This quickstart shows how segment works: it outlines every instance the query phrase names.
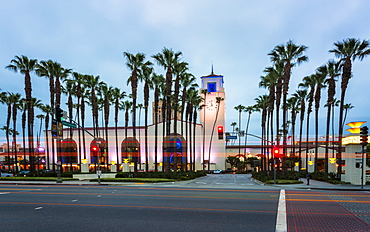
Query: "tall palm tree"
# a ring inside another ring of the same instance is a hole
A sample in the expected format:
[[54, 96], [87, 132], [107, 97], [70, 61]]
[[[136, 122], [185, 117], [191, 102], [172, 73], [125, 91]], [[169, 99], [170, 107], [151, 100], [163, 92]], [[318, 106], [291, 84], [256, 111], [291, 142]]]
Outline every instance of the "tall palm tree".
[[[308, 47], [304, 45], [296, 45], [291, 39], [285, 44], [287, 45], [282, 44], [277, 46], [268, 54], [270, 57], [272, 62], [275, 63], [284, 62], [283, 90], [283, 125], [285, 125], [287, 120], [286, 114], [287, 112], [286, 101], [288, 93], [291, 74], [291, 71], [294, 66], [306, 61], [308, 61], [308, 57], [302, 54], [306, 51]], [[285, 149], [286, 143], [286, 130], [284, 130], [283, 137], [283, 146]], [[284, 153], [284, 157], [287, 150], [283, 149]]]
[[[349, 80], [352, 76], [352, 61], [355, 61], [357, 59], [362, 60], [370, 54], [369, 41], [367, 40], [359, 41], [361, 39], [349, 38], [342, 41], [338, 41], [333, 44], [335, 48], [329, 51], [339, 58], [343, 63], [341, 85], [341, 93], [339, 115], [339, 140], [338, 155], [337, 159], [339, 164], [341, 164], [342, 156], [342, 143], [341, 143], [343, 135], [343, 115], [345, 100], [345, 95]], [[342, 169], [342, 165], [338, 165], [338, 174], [339, 180], [341, 177]]]
[[[192, 142], [193, 140], [193, 147], [192, 145], [193, 150], [193, 154], [195, 154], [196, 144], [196, 128], [198, 115], [198, 111], [200, 110], [202, 106], [199, 104], [203, 101], [202, 97], [197, 94], [194, 97], [192, 100], [193, 112], [193, 124], [192, 122], [193, 128], [193, 137]], [[193, 155], [193, 170], [195, 170], [195, 155]], [[218, 100], [221, 102], [222, 101], [222, 97]], [[209, 164], [208, 167], [210, 166]], [[217, 102], [217, 99], [216, 100]], [[203, 166], [204, 168], [204, 165]]]
[[322, 66], [317, 69], [317, 71], [315, 77], [315, 86], [316, 84], [314, 100], [315, 102], [315, 171], [318, 171], [318, 148], [319, 144], [318, 137], [319, 124], [318, 122], [319, 118], [319, 114], [321, 95], [321, 90], [326, 87], [325, 82], [327, 74], [327, 71], [326, 66]]
[[154, 73], [153, 73], [152, 77], [152, 81], [154, 88], [154, 164], [155, 172], [159, 171], [158, 170], [158, 145], [157, 147], [158, 139], [158, 116], [159, 112], [158, 110], [159, 106], [160, 86], [164, 83], [165, 79], [164, 79], [163, 75], [158, 75]]
[[293, 95], [292, 97], [288, 98], [287, 103], [287, 107], [291, 112], [291, 122], [292, 128], [291, 133], [292, 139], [291, 148], [292, 146], [291, 152], [293, 153], [293, 157], [295, 157], [295, 126], [297, 113], [299, 112], [299, 107], [300, 101], [298, 97], [296, 97]]
[[[238, 127], [241, 128], [242, 128], [241, 125], [241, 120], [242, 112], [245, 112], [243, 111], [247, 108], [246, 107], [240, 104], [237, 106], [233, 108], [236, 110], [237, 110], [239, 114], [238, 113], [239, 117], [239, 123]], [[241, 144], [241, 131], [239, 131], [239, 136], [238, 134], [239, 142], [239, 153], [237, 154], [240, 154]]]
[[[49, 133], [47, 133], [47, 132], [49, 128], [50, 116], [52, 116], [54, 111], [52, 107], [51, 106], [46, 104], [47, 105], [42, 106], [41, 109], [42, 111], [45, 115], [45, 130], [46, 148], [46, 154], [47, 152], [46, 159], [46, 166], [49, 167], [50, 165], [50, 156], [49, 139]], [[52, 153], [53, 155], [53, 152]]]
[[119, 149], [118, 136], [118, 119], [120, 107], [120, 101], [126, 97], [126, 92], [124, 91], [122, 91], [118, 88], [116, 87], [112, 89], [112, 96], [114, 100], [115, 116], [114, 115], [115, 129], [115, 135], [116, 149], [117, 167], [119, 167], [120, 161], [118, 147]]
[[142, 75], [140, 76], [140, 80], [144, 82], [144, 106], [143, 104], [144, 109], [145, 133], [145, 170], [149, 172], [149, 161], [148, 140], [148, 112], [149, 106], [150, 90], [153, 89], [153, 81], [152, 83], [153, 72], [152, 63], [145, 63], [147, 64], [143, 65], [142, 71]]
[[[183, 53], [179, 52], [175, 52], [171, 49], [165, 48], [163, 48], [162, 52], [152, 56], [156, 61], [158, 65], [163, 67], [166, 71], [166, 87], [165, 91], [166, 109], [166, 135], [168, 139], [170, 135], [171, 114], [172, 110], [171, 103], [172, 84], [173, 80], [173, 72], [177, 64], [180, 63], [180, 59]], [[170, 170], [170, 166], [168, 163], [167, 167], [167, 171], [169, 175]], [[169, 157], [168, 158], [168, 162], [170, 162]]]
[[327, 77], [326, 82], [328, 86], [328, 96], [327, 101], [325, 106], [328, 106], [326, 124], [326, 128], [325, 159], [325, 171], [328, 172], [328, 162], [329, 154], [328, 156], [329, 149], [329, 145], [330, 123], [331, 117], [332, 105], [334, 101], [334, 97], [336, 92], [336, 79], [340, 74], [340, 63], [333, 60], [329, 60], [324, 67], [325, 67], [327, 73]]
[[[26, 158], [26, 125], [26, 121], [27, 103], [25, 98], [22, 98], [20, 101], [19, 107], [21, 112], [22, 112], [21, 118], [22, 136], [23, 156], [23, 159], [25, 162]], [[24, 167], [26, 170], [26, 165]]]
[[34, 148], [33, 128], [34, 126], [34, 110], [32, 106], [32, 95], [31, 72], [35, 70], [37, 66], [37, 59], [30, 59], [24, 55], [20, 56], [16, 56], [10, 61], [10, 65], [5, 68], [15, 72], [19, 72], [24, 75], [25, 85], [25, 91], [27, 106], [28, 128], [28, 140], [31, 157], [30, 161], [31, 167], [31, 173], [35, 172], [34, 171], [34, 160], [33, 162]]
[[[275, 99], [275, 95], [277, 95], [277, 90], [278, 88], [281, 96], [281, 89], [282, 85], [281, 80], [282, 78], [274, 68], [275, 67], [269, 67], [264, 70], [266, 74], [266, 76], [261, 76], [261, 80], [259, 84], [259, 87], [263, 87], [269, 90], [269, 97], [268, 116], [270, 120], [271, 136], [271, 137], [270, 141], [274, 141], [273, 136], [274, 135], [273, 128], [273, 114]], [[278, 107], [276, 111], [279, 111]], [[277, 82], [280, 81], [280, 83]]]
[[213, 136], [215, 128], [218, 118], [218, 116], [220, 108], [220, 103], [225, 99], [221, 97], [216, 97], [216, 103], [217, 107], [216, 114], [214, 122], [211, 133], [209, 149], [208, 156], [208, 172], [210, 169], [210, 161], [211, 153], [211, 149], [213, 138]]
[[253, 100], [257, 101], [256, 102], [255, 108], [261, 111], [261, 116], [262, 114], [261, 121], [261, 136], [262, 138], [261, 143], [262, 147], [261, 149], [264, 161], [263, 159], [262, 164], [262, 170], [264, 170], [266, 169], [265, 162], [266, 146], [265, 148], [266, 142], [266, 121], [268, 108], [269, 98], [267, 94], [259, 96]]
[[[16, 131], [16, 127], [17, 123], [16, 122], [17, 118], [17, 114], [18, 110], [20, 107], [20, 102], [22, 98], [20, 93], [9, 93], [9, 97], [12, 105], [12, 111], [13, 129], [13, 142], [14, 148], [13, 146], [14, 158], [15, 162], [17, 162], [17, 156], [16, 139], [16, 135], [19, 133], [15, 133]], [[16, 165], [16, 172], [18, 172], [18, 165]]]
[[303, 80], [303, 82], [299, 84], [299, 87], [301, 87], [307, 90], [309, 89], [309, 92], [307, 96], [308, 104], [307, 108], [307, 112], [306, 131], [306, 162], [305, 166], [308, 172], [308, 151], [309, 131], [310, 115], [312, 111], [312, 107], [314, 99], [315, 88], [316, 84], [315, 78], [315, 74], [312, 74], [312, 75], [304, 77]]
[[7, 113], [6, 122], [6, 126], [2, 127], [5, 132], [6, 136], [7, 149], [8, 165], [9, 170], [10, 168], [10, 163], [9, 165], [10, 157], [10, 144], [9, 140], [10, 130], [10, 124], [12, 113], [12, 104], [13, 104], [11, 96], [13, 93], [9, 93], [3, 92], [1, 95], [1, 97], [0, 102], [7, 105]]
[[[207, 94], [209, 94], [208, 89], [202, 89], [201, 88], [200, 93], [203, 94], [203, 109], [206, 105], [207, 99]], [[206, 129], [205, 125], [206, 125], [204, 122], [203, 127], [203, 150], [202, 155], [203, 153], [203, 159], [202, 159], [204, 163], [205, 157], [205, 138], [206, 134], [205, 133]], [[203, 119], [205, 122], [206, 118], [206, 109], [204, 109], [203, 112]], [[203, 171], [204, 169], [204, 164], [203, 166]]]
[[298, 99], [299, 103], [300, 122], [299, 139], [298, 158], [299, 156], [299, 170], [301, 170], [302, 165], [301, 161], [302, 155], [301, 157], [302, 149], [302, 143], [303, 125], [304, 119], [306, 106], [307, 90], [297, 90], [296, 93], [293, 94], [294, 97]]

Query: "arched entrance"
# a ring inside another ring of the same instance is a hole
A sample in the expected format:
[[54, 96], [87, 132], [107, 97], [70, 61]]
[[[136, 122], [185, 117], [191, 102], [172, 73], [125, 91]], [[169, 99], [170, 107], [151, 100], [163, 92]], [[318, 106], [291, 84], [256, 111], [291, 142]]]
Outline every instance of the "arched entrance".
[[163, 162], [164, 170], [168, 170], [168, 168], [171, 170], [175, 170], [186, 171], [187, 163], [187, 143], [183, 136], [179, 134], [172, 134], [169, 136], [165, 137], [165, 139], [163, 143]]
[[134, 169], [136, 172], [137, 166], [137, 164], [141, 162], [140, 155], [140, 143], [136, 139], [132, 137], [129, 137], [122, 141], [121, 148], [121, 161], [123, 164], [128, 163], [134, 163]]
[[90, 144], [90, 161], [91, 159], [90, 170], [96, 171], [98, 166], [100, 166], [100, 170], [107, 171], [108, 169], [108, 162], [107, 145], [106, 141], [102, 138], [95, 138]]
[[61, 161], [62, 169], [62, 171], [69, 171], [71, 172], [76, 171], [79, 169], [78, 164], [78, 157], [77, 146], [76, 142], [72, 139], [71, 138], [67, 138], [63, 140], [62, 140], [61, 144], [60, 157], [61, 158], [57, 159]]

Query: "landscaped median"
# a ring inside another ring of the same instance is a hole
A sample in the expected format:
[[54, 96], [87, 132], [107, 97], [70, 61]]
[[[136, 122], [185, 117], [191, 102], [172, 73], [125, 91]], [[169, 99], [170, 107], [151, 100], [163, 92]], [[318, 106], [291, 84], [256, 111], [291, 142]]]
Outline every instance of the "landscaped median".
[[[57, 177], [2, 177], [1, 179], [0, 177], [0, 181], [57, 181]], [[65, 181], [78, 181], [78, 179], [74, 178], [63, 177], [62, 180]]]
[[[155, 178], [101, 178], [100, 181], [103, 182], [141, 182], [150, 183], [167, 182], [174, 182], [178, 180], [173, 179]], [[90, 182], [98, 182], [98, 179], [91, 179]]]

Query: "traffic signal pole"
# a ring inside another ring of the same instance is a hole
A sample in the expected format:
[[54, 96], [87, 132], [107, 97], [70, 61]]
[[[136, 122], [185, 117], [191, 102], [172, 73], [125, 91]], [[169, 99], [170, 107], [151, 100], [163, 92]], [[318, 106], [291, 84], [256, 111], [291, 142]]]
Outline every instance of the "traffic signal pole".
[[365, 126], [361, 128], [360, 129], [360, 136], [362, 151], [361, 150], [362, 156], [362, 164], [361, 185], [361, 189], [365, 188], [364, 187], [364, 175], [365, 169], [364, 171], [365, 165], [365, 157], [366, 147], [368, 143], [368, 128], [369, 127]]

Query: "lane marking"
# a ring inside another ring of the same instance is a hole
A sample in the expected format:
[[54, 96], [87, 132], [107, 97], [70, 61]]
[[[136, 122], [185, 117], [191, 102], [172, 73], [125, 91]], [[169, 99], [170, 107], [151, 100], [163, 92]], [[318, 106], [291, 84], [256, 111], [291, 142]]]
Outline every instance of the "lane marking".
[[285, 191], [284, 189], [283, 189], [281, 189], [280, 194], [278, 206], [278, 210], [276, 224], [276, 232], [286, 232], [287, 230], [286, 211]]
[[44, 207], [36, 207], [35, 210], [39, 210], [43, 208]]
[[76, 200], [72, 200], [72, 202], [77, 202], [79, 200], [74, 199]]
[[11, 192], [0, 192], [0, 194], [9, 194]]

